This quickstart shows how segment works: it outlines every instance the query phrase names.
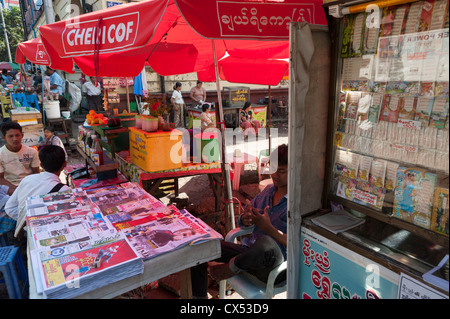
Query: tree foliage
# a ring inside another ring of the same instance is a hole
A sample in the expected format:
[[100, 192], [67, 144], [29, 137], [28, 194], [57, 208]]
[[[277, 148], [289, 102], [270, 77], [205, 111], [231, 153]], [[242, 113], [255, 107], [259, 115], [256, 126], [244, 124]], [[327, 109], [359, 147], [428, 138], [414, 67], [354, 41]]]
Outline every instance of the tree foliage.
[[[23, 41], [23, 28], [21, 12], [19, 8], [15, 7], [10, 7], [10, 9], [4, 9], [3, 12], [9, 43], [12, 60], [14, 63], [16, 50], [18, 44]], [[9, 61], [9, 59], [5, 39], [3, 27], [0, 19], [0, 61]]]

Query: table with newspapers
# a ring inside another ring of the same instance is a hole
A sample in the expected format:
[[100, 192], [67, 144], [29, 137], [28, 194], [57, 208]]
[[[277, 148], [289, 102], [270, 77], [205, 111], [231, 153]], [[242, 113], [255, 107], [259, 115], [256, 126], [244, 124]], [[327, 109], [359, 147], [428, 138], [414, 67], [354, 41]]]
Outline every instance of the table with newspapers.
[[167, 206], [143, 190], [138, 184], [128, 182], [90, 190], [74, 189], [70, 191], [30, 197], [27, 201], [28, 268], [30, 287], [30, 299], [112, 298], [177, 272], [180, 272], [180, 290], [181, 298], [191, 298], [190, 267], [219, 258], [221, 236], [205, 223], [185, 210], [179, 210], [173, 205]]

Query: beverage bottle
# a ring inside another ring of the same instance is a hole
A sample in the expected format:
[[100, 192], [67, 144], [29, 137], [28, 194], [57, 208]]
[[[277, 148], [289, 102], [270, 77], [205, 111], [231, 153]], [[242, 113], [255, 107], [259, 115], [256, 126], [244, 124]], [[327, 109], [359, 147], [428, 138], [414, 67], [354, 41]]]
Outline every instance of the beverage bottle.
[[94, 142], [93, 159], [94, 161], [97, 166], [103, 165], [103, 150], [100, 144], [98, 137], [96, 137]]
[[89, 157], [90, 153], [90, 149], [89, 146], [91, 142], [91, 135], [87, 133], [85, 135], [85, 152]]
[[93, 156], [95, 148], [95, 144], [96, 136], [97, 135], [93, 134], [91, 136], [91, 142], [89, 146], [90, 150], [89, 149], [90, 153], [89, 155], [92, 160], [93, 160]]

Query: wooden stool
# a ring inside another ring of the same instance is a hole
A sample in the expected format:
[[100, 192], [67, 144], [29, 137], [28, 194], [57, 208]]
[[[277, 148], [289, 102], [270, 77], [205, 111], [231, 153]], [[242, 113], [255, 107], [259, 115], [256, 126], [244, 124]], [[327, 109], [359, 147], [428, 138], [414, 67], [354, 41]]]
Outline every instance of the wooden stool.
[[[55, 128], [55, 135], [57, 135], [60, 139], [64, 138], [66, 139], [66, 143], [64, 143], [68, 146], [70, 146], [69, 139], [72, 135], [72, 120], [70, 119], [66, 119], [62, 117], [58, 118], [50, 119], [46, 119], [47, 123]], [[62, 131], [64, 133], [62, 134], [57, 134], [56, 130]]]

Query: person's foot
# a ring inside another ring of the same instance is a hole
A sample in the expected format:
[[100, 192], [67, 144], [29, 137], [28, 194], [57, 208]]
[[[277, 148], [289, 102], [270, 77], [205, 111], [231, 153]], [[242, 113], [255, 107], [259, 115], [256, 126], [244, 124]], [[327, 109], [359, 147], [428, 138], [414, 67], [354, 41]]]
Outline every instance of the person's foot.
[[214, 265], [209, 267], [209, 273], [211, 277], [217, 281], [225, 280], [226, 279], [230, 278], [236, 274], [234, 272], [230, 270], [229, 265], [228, 263], [222, 263], [224, 264], [220, 264]]

